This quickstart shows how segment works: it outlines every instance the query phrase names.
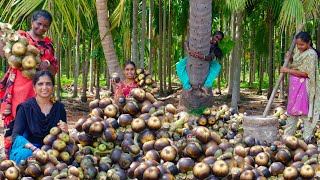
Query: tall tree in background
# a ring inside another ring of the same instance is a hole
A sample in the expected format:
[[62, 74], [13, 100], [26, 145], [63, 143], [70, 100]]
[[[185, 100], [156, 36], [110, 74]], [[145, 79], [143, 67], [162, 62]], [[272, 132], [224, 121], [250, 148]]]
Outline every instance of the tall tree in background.
[[138, 64], [138, 0], [133, 0], [133, 4], [132, 23], [132, 60], [137, 66]]
[[232, 97], [231, 106], [236, 109], [238, 109], [238, 103], [240, 100], [240, 76], [241, 56], [241, 40], [242, 26], [243, 16], [243, 12], [239, 11], [241, 12], [236, 12], [236, 23], [235, 41], [234, 53], [232, 61], [234, 61], [233, 74], [233, 80], [232, 93]]
[[246, 5], [246, 0], [227, 0], [227, 4], [230, 10], [234, 13], [234, 17], [233, 19], [235, 24], [234, 31], [234, 36], [235, 46], [233, 49], [233, 53], [231, 61], [234, 63], [230, 63], [234, 66], [230, 69], [231, 72], [229, 73], [233, 73], [232, 88], [232, 97], [231, 106], [236, 109], [238, 109], [238, 101], [240, 101], [240, 77], [241, 69], [240, 71], [241, 61], [241, 42], [242, 28], [244, 12]]
[[162, 23], [163, 27], [162, 36], [163, 38], [162, 47], [161, 49], [163, 53], [163, 59], [162, 63], [163, 69], [162, 73], [163, 77], [163, 82], [164, 88], [163, 86], [165, 93], [167, 90], [167, 85], [166, 81], [167, 77], [167, 25], [166, 16], [167, 12], [166, 4], [166, 0], [163, 0], [163, 18]]
[[[228, 80], [227, 93], [230, 97], [232, 95], [233, 83], [234, 75], [233, 71], [234, 72], [235, 63], [233, 59], [235, 58], [233, 58], [235, 55], [235, 50], [233, 47], [232, 51], [229, 56], [230, 61], [229, 65], [228, 78], [229, 76]], [[231, 28], [231, 37], [234, 42], [235, 40], [236, 24], [236, 18], [235, 13], [232, 13], [230, 20]]]
[[168, 90], [170, 94], [172, 90], [171, 78], [172, 72], [171, 73], [172, 65], [172, 34], [172, 0], [169, 0], [168, 5], [169, 3], [168, 14], [168, 45], [168, 66], [167, 64], [168, 70]]
[[274, 41], [274, 16], [272, 11], [270, 7], [267, 10], [267, 16], [269, 28], [269, 49], [268, 47], [269, 51], [268, 68], [269, 81], [269, 85], [268, 89], [267, 98], [269, 99], [271, 95], [273, 90], [274, 78], [274, 62]]
[[107, 59], [108, 65], [107, 63], [109, 74], [118, 73], [121, 79], [124, 79], [124, 76], [120, 67], [119, 64], [118, 58], [115, 52], [114, 45], [112, 37], [112, 34], [109, 32], [110, 28], [109, 22], [108, 11], [107, 0], [96, 0], [97, 16], [98, 17], [99, 31], [102, 45], [105, 57]]
[[163, 54], [162, 44], [163, 36], [163, 31], [162, 26], [163, 28], [162, 9], [162, 0], [159, 0], [159, 35], [158, 40], [159, 38], [158, 45], [159, 48], [158, 53], [159, 53], [158, 60], [158, 75], [160, 83], [160, 87], [159, 94], [162, 95], [163, 95], [164, 90], [163, 89], [163, 70], [162, 66], [163, 60], [162, 62], [163, 56], [162, 58]]
[[[76, 34], [76, 49], [75, 53], [74, 70], [74, 78], [73, 93], [72, 97], [77, 97], [78, 93], [78, 83], [79, 73], [80, 51], [79, 53], [80, 49], [80, 27], [79, 23], [77, 23]], [[78, 15], [80, 15], [80, 4], [78, 4]]]
[[142, 0], [142, 11], [141, 28], [141, 45], [140, 62], [140, 67], [143, 68], [145, 67], [145, 46], [146, 32], [145, 34], [146, 28], [146, 0]]
[[[212, 0], [189, 0], [190, 6], [189, 29], [189, 35], [190, 33], [189, 41], [189, 45], [190, 51], [199, 52], [203, 54], [209, 54], [210, 48], [210, 42], [212, 19]], [[209, 71], [209, 62], [203, 60], [197, 59], [189, 55], [188, 54], [187, 67], [187, 72], [190, 80], [190, 84], [193, 86], [193, 90], [189, 93], [185, 90], [183, 90], [181, 95], [180, 104], [184, 106], [188, 109], [196, 109], [202, 107], [207, 107], [212, 106], [213, 102], [213, 97], [212, 92], [210, 87], [210, 96], [201, 96], [201, 90], [198, 85], [203, 85]]]
[[151, 66], [152, 68], [153, 51], [152, 43], [153, 37], [153, 26], [152, 28], [153, 22], [152, 24], [153, 20], [153, 0], [149, 0], [149, 21], [148, 25], [149, 35], [149, 40], [148, 44], [149, 56], [148, 70], [152, 75], [152, 71]]

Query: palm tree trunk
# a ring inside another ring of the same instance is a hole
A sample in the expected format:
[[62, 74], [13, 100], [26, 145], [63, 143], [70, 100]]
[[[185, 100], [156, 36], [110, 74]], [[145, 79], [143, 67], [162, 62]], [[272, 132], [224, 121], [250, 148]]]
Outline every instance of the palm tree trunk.
[[249, 46], [250, 44], [250, 65], [248, 66], [250, 66], [249, 70], [250, 68], [249, 72], [250, 70], [249, 81], [249, 87], [251, 87], [252, 89], [253, 85], [255, 72], [254, 69], [254, 63], [255, 59], [254, 58], [254, 53], [253, 38], [254, 40], [253, 35], [254, 37], [253, 33], [254, 29], [253, 27], [250, 31]]
[[235, 55], [233, 56], [235, 64], [233, 78], [232, 98], [231, 105], [233, 108], [238, 109], [238, 103], [240, 100], [240, 70], [241, 60], [240, 62], [241, 56], [241, 42], [242, 26], [243, 16], [243, 12], [237, 12], [236, 15], [236, 24], [235, 41], [235, 45], [234, 49], [235, 51]]
[[102, 45], [105, 57], [106, 58], [108, 63], [107, 66], [110, 74], [117, 73], [118, 73], [121, 79], [124, 80], [124, 76], [121, 69], [119, 65], [118, 59], [115, 52], [114, 45], [111, 33], [108, 33], [110, 28], [109, 22], [108, 9], [107, 4], [107, 0], [96, 0], [97, 15], [98, 19], [99, 31]]
[[[286, 51], [285, 46], [286, 48], [286, 40], [285, 42], [286, 38], [285, 32], [284, 30], [281, 36], [281, 56], [280, 63], [281, 63], [280, 65], [281, 67], [284, 62]], [[283, 100], [285, 99], [285, 78], [283, 78], [283, 79], [280, 83], [280, 94], [279, 98]]]
[[72, 55], [70, 54], [72, 53], [71, 46], [71, 41], [72, 37], [70, 32], [71, 31], [67, 30], [67, 38], [71, 40], [67, 42], [66, 55], [66, 76], [68, 80], [70, 77], [70, 63]]
[[[196, 51], [206, 55], [209, 54], [210, 48], [210, 41], [212, 21], [212, 0], [190, 0], [190, 12], [189, 25], [190, 31], [189, 45], [190, 51]], [[190, 80], [190, 84], [193, 86], [193, 90], [189, 94], [188, 91], [183, 90], [179, 104], [183, 105], [188, 109], [196, 109], [202, 107], [207, 107], [212, 106], [213, 102], [212, 90], [209, 88], [210, 96], [202, 96], [201, 93], [202, 91], [199, 87], [199, 85], [203, 85], [209, 72], [209, 62], [203, 60], [197, 59], [189, 55], [187, 62], [187, 72]]]
[[163, 24], [162, 19], [163, 21], [162, 16], [162, 0], [159, 0], [159, 38], [158, 45], [159, 49], [158, 66], [158, 75], [160, 83], [160, 87], [158, 88], [160, 88], [159, 93], [161, 95], [163, 95], [163, 77], [162, 60], [162, 52], [163, 54], [162, 47], [162, 43], [163, 35], [162, 30], [163, 32], [162, 26]]
[[163, 36], [162, 34], [163, 38], [162, 50], [163, 52], [163, 80], [164, 90], [166, 94], [167, 89], [167, 85], [166, 81], [167, 75], [167, 34], [166, 29], [167, 31], [166, 24], [167, 26], [166, 19], [166, 0], [163, 0]]
[[320, 22], [318, 22], [317, 29], [317, 42], [316, 45], [318, 46], [316, 46], [319, 51], [320, 49]]
[[269, 8], [268, 12], [269, 22], [269, 57], [268, 68], [269, 80], [269, 84], [267, 98], [269, 99], [271, 95], [273, 90], [274, 78], [274, 61], [273, 44], [274, 29], [273, 20], [273, 16], [271, 11]]
[[[56, 45], [58, 46], [57, 49], [57, 57], [58, 62], [57, 66], [58, 64], [57, 79], [57, 86], [56, 97], [59, 101], [60, 99], [61, 83], [61, 77], [62, 67], [61, 63], [62, 57], [61, 40], [60, 36], [58, 34], [57, 41], [58, 44]], [[63, 33], [63, 29], [64, 29], [62, 24], [63, 24], [63, 17], [61, 17], [61, 21], [62, 21], [60, 24], [60, 28], [62, 33]]]
[[171, 56], [172, 48], [172, 27], [171, 23], [172, 19], [171, 21], [172, 11], [172, 5], [171, 7], [172, 0], [169, 0], [169, 10], [168, 8], [169, 13], [167, 14], [169, 14], [168, 21], [168, 67], [167, 65], [168, 69], [168, 90], [170, 94], [172, 92], [171, 77], [172, 76], [171, 69], [171, 65], [172, 57], [171, 59], [172, 54]]
[[246, 26], [247, 22], [246, 21], [245, 14], [243, 15], [244, 17], [244, 25], [243, 29], [244, 27], [242, 38], [243, 36], [242, 40], [243, 38], [243, 62], [241, 68], [243, 70], [242, 81], [243, 82], [245, 83], [246, 81], [246, 48], [247, 43], [246, 39], [247, 41], [246, 36], [247, 36], [246, 33], [247, 29], [246, 31]]
[[[80, 30], [79, 23], [77, 23], [76, 30], [77, 28], [76, 35], [76, 49], [74, 65], [74, 80], [73, 93], [72, 97], [74, 97], [74, 98], [78, 96], [78, 86], [79, 70], [79, 58], [80, 42]], [[78, 4], [78, 15], [80, 15], [80, 4]]]
[[146, 27], [146, 0], [142, 0], [142, 15], [141, 24], [142, 22], [141, 31], [141, 46], [140, 63], [140, 67], [143, 68], [145, 67], [145, 62], [144, 58], [146, 57], [144, 57], [145, 51], [145, 41], [146, 37], [145, 33]]
[[262, 56], [260, 56], [259, 63], [259, 88], [257, 94], [261, 95], [262, 93], [262, 84], [264, 77], [264, 65], [263, 67], [264, 63], [264, 57]]
[[133, 12], [132, 31], [132, 61], [138, 66], [138, 34], [138, 0], [133, 0]]
[[[93, 74], [94, 76], [94, 62], [93, 57], [90, 57], [89, 64], [89, 92], [92, 93], [93, 93], [94, 79]], [[90, 54], [94, 53], [93, 52], [94, 46], [94, 39], [92, 38], [90, 42], [91, 43], [90, 46], [90, 50], [91, 48]]]
[[244, 40], [243, 45], [243, 51], [244, 49], [243, 54], [243, 59], [242, 66], [239, 68], [243, 69], [242, 74], [242, 82], [246, 82], [246, 38], [244, 34], [243, 42]]
[[[88, 61], [86, 59], [86, 35], [83, 31], [83, 42], [82, 59], [82, 89], [81, 102], [87, 102], [87, 93], [86, 95], [87, 89], [87, 82], [88, 66]], [[89, 46], [88, 51], [89, 53], [91, 50], [91, 46]], [[90, 34], [91, 40], [92, 38], [92, 34], [91, 32]], [[90, 31], [92, 32], [92, 30]]]
[[[229, 74], [228, 85], [227, 90], [228, 88], [228, 93], [226, 93], [230, 96], [231, 96], [233, 89], [232, 91], [233, 87], [234, 72], [235, 64], [234, 60], [235, 52], [235, 48], [233, 48], [231, 54], [230, 52], [229, 60], [230, 58]], [[231, 19], [231, 32], [232, 40], [235, 41], [236, 24], [236, 18], [235, 13], [233, 13]]]
[[152, 73], [152, 67], [153, 51], [152, 45], [153, 35], [152, 25], [153, 15], [153, 0], [149, 0], [149, 44], [148, 42], [149, 50], [149, 58], [148, 69], [149, 73], [153, 74]]
[[100, 68], [101, 54], [101, 50], [99, 47], [98, 53], [97, 62], [95, 63], [96, 67], [95, 70], [96, 68], [96, 79], [95, 94], [95, 99], [100, 99], [100, 80], [99, 82], [100, 78]]

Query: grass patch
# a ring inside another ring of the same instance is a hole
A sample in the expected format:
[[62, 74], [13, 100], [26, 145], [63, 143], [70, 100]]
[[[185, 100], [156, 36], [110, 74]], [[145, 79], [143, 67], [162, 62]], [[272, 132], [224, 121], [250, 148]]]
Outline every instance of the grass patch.
[[191, 110], [191, 111], [188, 112], [191, 114], [197, 116], [202, 115], [205, 110], [207, 107], [199, 107], [199, 108]]

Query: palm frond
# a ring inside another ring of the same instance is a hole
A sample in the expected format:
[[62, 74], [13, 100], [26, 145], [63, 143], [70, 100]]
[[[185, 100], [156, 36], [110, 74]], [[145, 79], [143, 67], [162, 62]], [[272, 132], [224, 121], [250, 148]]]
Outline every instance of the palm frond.
[[13, 24], [14, 26], [17, 22], [21, 22], [36, 9], [37, 9], [38, 6], [44, 2], [44, 0], [26, 0], [24, 1], [15, 1], [12, 5], [11, 3], [11, 7], [6, 6], [10, 9], [6, 9], [6, 12], [2, 12], [4, 13], [8, 12], [7, 13], [11, 15], [7, 18], [9, 23]]
[[302, 0], [285, 0], [282, 7], [279, 17], [280, 26], [282, 30], [286, 28], [290, 28], [292, 30], [293, 26], [291, 25], [295, 25], [297, 28], [300, 23], [303, 23], [303, 25], [306, 21], [306, 19], [304, 7], [302, 2], [300, 1]]
[[110, 17], [110, 21], [111, 25], [110, 31], [116, 27], [119, 27], [122, 19], [123, 19], [124, 9], [125, 0], [120, 0], [119, 4], [117, 6], [113, 12]]
[[228, 7], [230, 10], [235, 12], [236, 11], [242, 11], [244, 10], [246, 6], [246, 2], [248, 1], [244, 0], [226, 0], [226, 3]]
[[283, 0], [269, 0], [269, 2], [268, 2], [270, 9], [271, 7], [272, 14], [274, 18], [274, 19], [278, 19], [280, 14], [283, 3]]
[[318, 0], [303, 0], [303, 4], [305, 9], [306, 9], [307, 17], [310, 18], [313, 16], [315, 18], [319, 18], [320, 16], [320, 1]]

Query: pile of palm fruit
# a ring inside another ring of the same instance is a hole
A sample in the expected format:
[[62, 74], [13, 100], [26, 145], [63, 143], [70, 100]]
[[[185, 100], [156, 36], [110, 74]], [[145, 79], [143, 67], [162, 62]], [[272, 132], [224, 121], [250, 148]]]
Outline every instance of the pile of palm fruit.
[[[171, 104], [166, 104], [157, 100], [149, 93], [140, 88], [131, 91], [131, 98], [121, 100], [121, 105], [115, 105], [113, 99], [108, 97], [91, 101], [89, 105], [91, 111], [89, 115], [78, 120], [68, 137], [55, 127], [45, 140], [45, 147], [33, 154], [32, 158], [24, 162], [18, 167], [14, 162], [6, 160], [0, 163], [0, 179], [15, 179], [23, 176], [38, 179], [116, 179], [124, 180], [131, 179], [183, 179], [187, 180], [200, 179], [304, 179], [319, 178], [319, 147], [314, 144], [307, 144], [298, 137], [289, 136], [282, 141], [269, 143], [260, 142], [252, 137], [243, 137], [242, 120], [246, 113], [239, 113], [225, 105], [204, 109], [200, 115], [196, 115], [185, 112], [180, 112]], [[284, 126], [286, 117], [283, 109], [277, 108], [273, 115], [279, 118], [279, 125], [280, 129]]]
[[34, 46], [30, 44], [28, 40], [25, 36], [21, 36], [18, 32], [12, 29], [12, 25], [5, 23], [0, 22], [0, 40], [4, 45], [3, 50], [5, 53], [5, 58], [10, 66], [15, 69], [19, 69], [22, 71], [22, 75], [27, 78], [32, 79], [33, 75], [36, 73], [36, 69], [38, 68], [41, 61], [39, 50]]

